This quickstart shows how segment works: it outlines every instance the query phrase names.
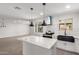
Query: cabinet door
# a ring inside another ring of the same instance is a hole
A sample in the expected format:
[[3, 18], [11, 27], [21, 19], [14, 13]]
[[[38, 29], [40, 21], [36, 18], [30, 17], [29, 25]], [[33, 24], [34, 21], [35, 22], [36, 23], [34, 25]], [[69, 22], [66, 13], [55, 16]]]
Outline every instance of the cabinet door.
[[79, 53], [79, 39], [75, 39], [75, 43], [76, 51], [77, 52]]
[[56, 55], [76, 55], [72, 52], [71, 52], [61, 49], [56, 49]]
[[58, 40], [57, 44], [57, 48], [63, 49], [66, 48], [66, 44], [67, 46], [66, 42]]
[[56, 51], [56, 55], [64, 55], [64, 51], [62, 49], [58, 49], [57, 47]]
[[75, 43], [70, 42], [66, 42], [66, 48], [67, 50], [72, 52], [75, 51]]
[[75, 45], [74, 47], [75, 43], [68, 42], [64, 41], [58, 41], [57, 44], [57, 48], [64, 49], [62, 50], [74, 51], [75, 49]]

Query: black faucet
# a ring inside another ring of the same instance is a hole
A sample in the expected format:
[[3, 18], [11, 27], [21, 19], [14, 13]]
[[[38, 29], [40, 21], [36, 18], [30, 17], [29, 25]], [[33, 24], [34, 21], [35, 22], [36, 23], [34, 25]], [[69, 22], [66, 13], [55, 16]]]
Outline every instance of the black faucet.
[[66, 30], [65, 28], [64, 35], [66, 36], [67, 35]]

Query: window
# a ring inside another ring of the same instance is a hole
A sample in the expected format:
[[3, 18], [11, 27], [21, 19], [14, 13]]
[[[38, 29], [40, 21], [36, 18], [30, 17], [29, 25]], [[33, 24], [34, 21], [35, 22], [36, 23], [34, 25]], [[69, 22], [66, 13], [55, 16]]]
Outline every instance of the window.
[[71, 18], [70, 18], [63, 20], [59, 20], [59, 30], [65, 30], [65, 29], [69, 31], [73, 30], [72, 29], [72, 27], [73, 19]]
[[45, 20], [46, 24], [48, 25], [52, 25], [52, 16], [48, 16]]

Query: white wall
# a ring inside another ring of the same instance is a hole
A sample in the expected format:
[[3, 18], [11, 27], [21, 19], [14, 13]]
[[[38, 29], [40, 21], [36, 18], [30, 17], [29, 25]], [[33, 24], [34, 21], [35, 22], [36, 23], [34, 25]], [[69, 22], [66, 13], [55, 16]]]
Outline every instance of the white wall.
[[[7, 26], [3, 28], [1, 27], [0, 27], [0, 38], [2, 38], [2, 37], [12, 37], [12, 36], [27, 35], [29, 34], [29, 26], [28, 25], [30, 24], [27, 21], [23, 21], [23, 22], [21, 21], [19, 22], [15, 20], [8, 20], [8, 21], [5, 21], [5, 25]], [[7, 20], [7, 19], [6, 19]], [[25, 22], [25, 23], [24, 23]]]

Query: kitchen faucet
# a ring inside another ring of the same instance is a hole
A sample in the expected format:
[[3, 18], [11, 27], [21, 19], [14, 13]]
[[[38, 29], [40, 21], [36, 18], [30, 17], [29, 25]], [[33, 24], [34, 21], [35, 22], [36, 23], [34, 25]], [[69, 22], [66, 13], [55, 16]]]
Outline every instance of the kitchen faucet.
[[67, 35], [66, 30], [65, 28], [64, 35], [66, 36]]

